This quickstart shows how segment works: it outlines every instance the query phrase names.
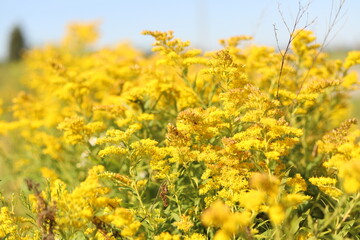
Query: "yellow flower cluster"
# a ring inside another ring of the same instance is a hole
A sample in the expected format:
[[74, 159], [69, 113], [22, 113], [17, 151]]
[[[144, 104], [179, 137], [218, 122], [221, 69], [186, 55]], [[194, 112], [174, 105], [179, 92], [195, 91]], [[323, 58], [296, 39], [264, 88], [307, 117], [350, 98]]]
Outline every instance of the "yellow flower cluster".
[[[142, 34], [154, 37], [153, 53], [146, 54], [126, 44], [97, 50], [90, 48], [98, 37], [97, 24], [72, 24], [60, 45], [51, 45], [29, 51], [24, 59], [27, 66], [26, 82], [27, 90], [16, 95], [10, 108], [0, 108], [0, 134], [6, 145], [4, 155], [8, 164], [10, 182], [20, 189], [25, 176], [30, 190], [24, 198], [33, 218], [20, 218], [5, 205], [1, 205], [0, 238], [15, 239], [180, 239], [191, 240], [220, 239], [285, 239], [306, 236], [334, 239], [350, 238], [359, 235], [360, 231], [356, 228], [359, 202], [357, 196], [360, 190], [360, 160], [359, 131], [351, 129], [356, 120], [345, 121], [349, 92], [358, 86], [357, 75], [349, 68], [360, 63], [359, 52], [351, 52], [344, 62], [327, 58], [311, 32], [304, 29], [294, 32], [292, 44], [286, 56], [269, 47], [249, 45], [240, 48], [241, 41], [251, 40], [250, 36], [237, 36], [219, 41], [224, 49], [206, 53], [190, 48], [190, 42], [174, 38], [174, 32], [146, 31]], [[33, 229], [23, 228], [30, 221]], [[343, 208], [345, 201], [354, 204]]]
[[[327, 153], [324, 165], [328, 170], [337, 174], [342, 181], [344, 190], [348, 193], [357, 193], [360, 189], [360, 175], [359, 168], [360, 146], [358, 140], [360, 133], [359, 129], [351, 130], [352, 126], [358, 122], [354, 119], [350, 119], [341, 124], [340, 126], [324, 136], [318, 143], [320, 151]], [[325, 178], [328, 180], [321, 180], [322, 185], [335, 186], [336, 183], [336, 179]]]
[[217, 227], [221, 228], [216, 233], [214, 237], [215, 240], [222, 240], [231, 239], [232, 236], [237, 234], [240, 230], [244, 231], [244, 228], [249, 225], [250, 221], [250, 216], [247, 212], [239, 213], [241, 212], [232, 213], [228, 207], [224, 203], [220, 201], [215, 201], [217, 202], [212, 203], [210, 207], [203, 212], [202, 217], [202, 223], [206, 226], [213, 227]]
[[56, 211], [55, 215], [56, 223], [56, 231], [67, 233], [65, 236], [70, 236], [77, 231], [82, 231], [91, 235], [101, 234], [109, 238], [113, 238], [121, 236], [134, 236], [140, 227], [141, 223], [135, 220], [133, 213], [129, 210], [120, 206], [122, 200], [116, 197], [111, 198], [106, 195], [110, 192], [110, 189], [101, 185], [99, 181], [99, 176], [103, 175], [105, 170], [103, 166], [99, 165], [90, 169], [87, 178], [77, 187], [71, 192], [68, 192], [66, 184], [62, 181], [56, 178], [50, 179], [50, 185], [49, 192], [36, 193], [30, 196], [33, 212], [40, 217], [44, 212], [49, 210], [43, 208], [44, 202]]
[[17, 240], [25, 240], [40, 239], [40, 232], [36, 231], [32, 234], [29, 234], [28, 231], [29, 231], [28, 226], [25, 226], [25, 224], [30, 222], [30, 220], [25, 218], [15, 216], [14, 212], [11, 211], [8, 207], [4, 206], [0, 208], [0, 238], [2, 239]]
[[58, 125], [58, 129], [64, 131], [64, 137], [66, 142], [72, 144], [76, 144], [83, 141], [88, 140], [89, 136], [93, 135], [95, 132], [100, 130], [104, 127], [102, 122], [93, 122], [85, 125], [83, 119], [79, 117], [74, 117], [72, 118], [67, 118], [62, 122]]

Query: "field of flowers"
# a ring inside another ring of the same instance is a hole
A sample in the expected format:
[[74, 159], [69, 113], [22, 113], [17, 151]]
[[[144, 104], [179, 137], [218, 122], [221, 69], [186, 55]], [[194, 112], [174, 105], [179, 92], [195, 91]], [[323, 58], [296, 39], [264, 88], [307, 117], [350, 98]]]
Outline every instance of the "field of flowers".
[[0, 187], [0, 239], [14, 240], [23, 239], [153, 239], [157, 240], [298, 239], [360, 239], [360, 132], [355, 119], [347, 119], [349, 108], [349, 93], [358, 86], [357, 73], [350, 68], [360, 62], [360, 51], [351, 51], [344, 61], [330, 59], [315, 42], [313, 33], [304, 29], [296, 31], [289, 50], [285, 54], [269, 47], [244, 44], [252, 37], [243, 35], [221, 40], [222, 50], [203, 53], [198, 49], [191, 48], [189, 42], [175, 38], [172, 32], [144, 31], [143, 34], [154, 38], [153, 54], [146, 54], [126, 44], [94, 51], [91, 47], [98, 37], [97, 27], [93, 24], [85, 25], [70, 25], [64, 39], [57, 45], [50, 45], [27, 52], [24, 61], [26, 72], [23, 81], [26, 87], [12, 100], [12, 104], [1, 107], [0, 134]]

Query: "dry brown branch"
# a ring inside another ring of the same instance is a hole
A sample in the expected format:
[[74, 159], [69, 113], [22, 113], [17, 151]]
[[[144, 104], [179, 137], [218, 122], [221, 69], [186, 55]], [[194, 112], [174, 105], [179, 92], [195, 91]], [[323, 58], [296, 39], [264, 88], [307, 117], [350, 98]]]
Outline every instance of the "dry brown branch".
[[42, 236], [42, 240], [54, 240], [55, 238], [54, 229], [56, 224], [55, 220], [56, 210], [54, 206], [50, 206], [46, 200], [43, 197], [40, 190], [39, 189], [39, 184], [37, 184], [33, 181], [30, 179], [26, 179], [25, 181], [29, 190], [33, 192], [37, 200], [37, 207], [38, 211], [37, 218], [37, 223], [40, 228], [41, 228]]
[[301, 2], [297, 3], [299, 4], [298, 10], [292, 29], [289, 26], [286, 21], [283, 13], [281, 10], [280, 5], [278, 5], [278, 9], [281, 16], [283, 22], [289, 33], [289, 38], [285, 49], [283, 53], [280, 49], [276, 26], [274, 24], [274, 31], [278, 49], [281, 56], [281, 62], [277, 84], [276, 98], [278, 98], [281, 80], [283, 74], [283, 70], [285, 62], [286, 56], [290, 50], [290, 46], [292, 42], [297, 36], [300, 32], [307, 28], [312, 24], [314, 23], [316, 19], [314, 19], [310, 22], [306, 21], [305, 25], [298, 31], [295, 33], [300, 23], [305, 13], [307, 13], [310, 5], [310, 1], [307, 5], [303, 6], [302, 7]]
[[297, 93], [297, 98], [300, 93], [308, 77], [311, 70], [315, 65], [317, 59], [320, 54], [329, 43], [336, 35], [336, 34], [329, 40], [330, 34], [331, 36], [332, 31], [338, 22], [343, 16], [339, 16], [342, 10], [345, 3], [345, 0], [340, 0], [340, 3], [338, 8], [333, 19], [332, 20], [333, 4], [334, 1], [332, 1], [332, 5], [330, 14], [329, 23], [329, 27], [328, 27], [321, 45], [318, 51], [315, 55], [313, 59], [312, 64], [308, 70], [300, 85], [300, 87]]

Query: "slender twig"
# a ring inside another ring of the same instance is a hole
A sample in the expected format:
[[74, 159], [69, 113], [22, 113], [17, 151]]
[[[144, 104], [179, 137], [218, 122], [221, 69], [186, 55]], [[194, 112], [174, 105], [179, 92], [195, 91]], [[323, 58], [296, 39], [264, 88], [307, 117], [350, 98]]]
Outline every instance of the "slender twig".
[[315, 65], [317, 59], [324, 49], [333, 39], [336, 35], [334, 35], [329, 41], [329, 38], [335, 26], [338, 22], [340, 18], [341, 18], [345, 15], [341, 16], [340, 15], [341, 11], [345, 3], [345, 0], [340, 0], [340, 3], [338, 8], [333, 18], [334, 19], [331, 19], [333, 14], [333, 0], [332, 2], [331, 11], [330, 13], [329, 26], [327, 30], [321, 45], [314, 57], [312, 63], [310, 67], [306, 73], [300, 85], [300, 87], [297, 93], [296, 100], [300, 93], [308, 77], [311, 70]]
[[54, 231], [56, 224], [55, 215], [56, 217], [56, 210], [55, 206], [50, 205], [44, 198], [42, 195], [41, 191], [39, 189], [39, 184], [36, 183], [30, 179], [26, 179], [25, 181], [29, 190], [33, 192], [37, 200], [37, 211], [38, 209], [37, 217], [37, 223], [38, 225], [41, 229], [42, 240], [53, 240], [55, 239], [55, 235]]
[[290, 29], [290, 28], [286, 21], [283, 13], [281, 10], [280, 5], [278, 5], [278, 9], [282, 19], [283, 23], [287, 29], [289, 33], [289, 38], [284, 52], [283, 53], [280, 49], [277, 33], [277, 30], [274, 24], [274, 31], [278, 49], [281, 56], [281, 64], [277, 81], [277, 86], [276, 97], [278, 99], [281, 80], [283, 73], [284, 66], [286, 58], [286, 56], [288, 53], [290, 49], [290, 45], [300, 32], [307, 28], [312, 24], [315, 22], [316, 18], [314, 19], [310, 22], [306, 21], [305, 25], [299, 30], [296, 32], [298, 26], [305, 13], [307, 13], [308, 9], [310, 5], [310, 1], [307, 5], [304, 6], [303, 7], [299, 1], [299, 6], [297, 14], [292, 29]]

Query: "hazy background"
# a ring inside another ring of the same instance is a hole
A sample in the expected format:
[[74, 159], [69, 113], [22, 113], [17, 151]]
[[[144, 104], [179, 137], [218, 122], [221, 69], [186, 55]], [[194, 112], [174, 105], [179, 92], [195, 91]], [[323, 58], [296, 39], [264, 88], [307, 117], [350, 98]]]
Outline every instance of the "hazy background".
[[[84, 22], [98, 20], [101, 24], [101, 35], [100, 46], [115, 44], [120, 41], [129, 40], [136, 46], [146, 49], [150, 47], [153, 39], [139, 34], [143, 30], [175, 30], [175, 36], [185, 40], [190, 40], [193, 46], [208, 50], [217, 49], [219, 39], [237, 35], [252, 35], [256, 38], [253, 43], [276, 46], [273, 24], [279, 29], [278, 34], [280, 45], [284, 44], [288, 37], [287, 31], [283, 23], [278, 9], [279, 5], [287, 22], [291, 25], [297, 13], [299, 0], [180, 0], [176, 1], [166, 0], [110, 0], [106, 1], [86, 0], [64, 0], [60, 1], [40, 0], [0, 0], [0, 59], [6, 58], [10, 31], [17, 23], [21, 26], [29, 46], [37, 46], [49, 42], [58, 42], [63, 35], [66, 25], [70, 22]], [[334, 38], [328, 47], [332, 48], [360, 49], [360, 0], [346, 0], [340, 19], [333, 32]], [[306, 18], [310, 20], [317, 18], [315, 22], [309, 28], [314, 30], [320, 42], [328, 28], [330, 15], [333, 7], [333, 15], [340, 1], [336, 0], [312, 0]], [[305, 6], [309, 1], [299, 1]]]

